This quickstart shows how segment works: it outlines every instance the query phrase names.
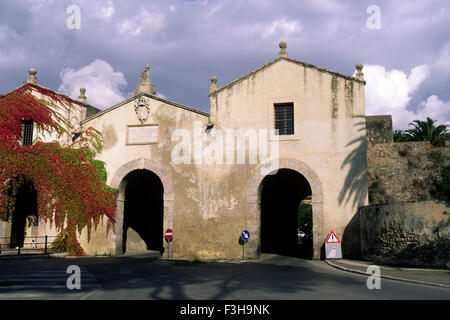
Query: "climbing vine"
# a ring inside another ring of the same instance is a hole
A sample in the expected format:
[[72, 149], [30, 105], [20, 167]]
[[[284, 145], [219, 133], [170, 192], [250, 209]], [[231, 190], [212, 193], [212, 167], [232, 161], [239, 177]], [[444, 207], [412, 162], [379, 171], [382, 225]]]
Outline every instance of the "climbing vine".
[[[103, 217], [107, 218], [108, 229], [114, 226], [114, 218], [116, 191], [106, 185], [106, 172], [103, 162], [94, 159], [95, 153], [101, 150], [101, 134], [93, 128], [77, 132], [78, 138], [74, 144], [67, 136], [75, 131], [71, 125], [62, 115], [63, 108], [69, 107], [70, 99], [52, 91], [33, 84], [28, 84], [0, 97], [0, 219], [10, 221], [14, 212], [16, 192], [25, 179], [32, 182], [37, 192], [37, 215], [45, 221], [55, 225], [60, 234], [55, 244], [70, 254], [83, 255], [83, 250], [77, 239], [77, 234], [87, 227], [89, 242], [92, 227], [96, 228]], [[20, 141], [22, 121], [33, 120], [40, 136], [49, 135], [61, 138], [49, 143], [37, 141], [32, 146], [21, 146]], [[38, 100], [33, 92], [46, 96], [46, 100]], [[70, 141], [65, 144], [57, 141]]]

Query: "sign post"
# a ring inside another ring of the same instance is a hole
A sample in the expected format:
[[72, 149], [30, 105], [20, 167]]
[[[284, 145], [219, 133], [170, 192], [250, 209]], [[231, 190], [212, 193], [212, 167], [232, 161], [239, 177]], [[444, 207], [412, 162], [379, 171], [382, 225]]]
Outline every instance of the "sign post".
[[245, 245], [248, 241], [250, 237], [250, 232], [247, 230], [243, 230], [241, 234], [241, 235], [240, 239], [242, 240], [243, 254], [243, 260], [245, 260]]
[[171, 229], [167, 229], [165, 232], [165, 239], [168, 244], [168, 257], [170, 260], [170, 243], [172, 242], [173, 238], [173, 230]]
[[326, 240], [325, 243], [326, 259], [342, 259], [342, 257], [341, 242], [333, 231], [331, 231]]

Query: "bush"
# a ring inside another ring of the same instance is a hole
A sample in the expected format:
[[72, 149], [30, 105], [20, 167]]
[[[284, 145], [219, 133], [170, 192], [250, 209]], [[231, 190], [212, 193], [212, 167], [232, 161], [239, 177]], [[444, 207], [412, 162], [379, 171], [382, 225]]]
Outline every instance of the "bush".
[[439, 165], [444, 163], [446, 158], [445, 154], [441, 151], [443, 150], [436, 149], [438, 150], [433, 150], [429, 153], [428, 158], [435, 163]]
[[450, 165], [444, 167], [441, 172], [441, 180], [437, 181], [436, 184], [436, 189], [437, 199], [441, 201], [443, 201], [448, 205], [446, 206], [450, 206]]

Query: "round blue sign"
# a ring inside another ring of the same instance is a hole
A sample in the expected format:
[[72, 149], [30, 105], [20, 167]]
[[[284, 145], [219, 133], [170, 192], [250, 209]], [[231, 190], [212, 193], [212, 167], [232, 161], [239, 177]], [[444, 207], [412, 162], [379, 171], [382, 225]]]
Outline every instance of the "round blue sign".
[[241, 234], [241, 239], [244, 241], [248, 241], [250, 237], [250, 234], [248, 230], [243, 230]]

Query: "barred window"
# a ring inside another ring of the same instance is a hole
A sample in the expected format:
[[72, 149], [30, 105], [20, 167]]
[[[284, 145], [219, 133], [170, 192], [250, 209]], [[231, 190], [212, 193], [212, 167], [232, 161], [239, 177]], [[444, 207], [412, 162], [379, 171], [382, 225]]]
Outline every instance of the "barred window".
[[279, 129], [279, 135], [290, 135], [294, 134], [294, 116], [293, 107], [294, 109], [293, 103], [281, 103], [277, 104], [274, 104], [275, 113], [275, 129]]
[[31, 146], [33, 142], [33, 136], [34, 122], [32, 121], [23, 121], [22, 124], [21, 137], [22, 137], [21, 141], [23, 146]]

